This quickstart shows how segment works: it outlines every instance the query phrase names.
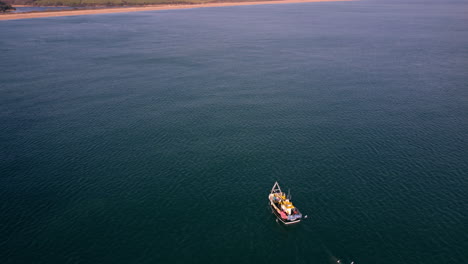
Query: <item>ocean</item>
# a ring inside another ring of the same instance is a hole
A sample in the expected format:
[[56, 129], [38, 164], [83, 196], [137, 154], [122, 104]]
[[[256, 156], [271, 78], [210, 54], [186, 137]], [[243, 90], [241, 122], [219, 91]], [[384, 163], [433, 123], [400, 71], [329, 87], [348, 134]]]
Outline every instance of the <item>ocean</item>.
[[48, 6], [44, 7], [38, 6], [19, 6], [21, 7], [16, 7], [15, 6], [16, 10], [10, 12], [13, 13], [23, 13], [28, 12], [47, 11], [52, 11], [67, 10], [76, 9], [73, 7], [68, 7], [62, 6], [58, 7]]
[[[330, 263], [357, 264], [418, 263], [431, 264], [468, 263], [467, 207], [468, 195], [468, 3], [461, 1], [364, 1], [225, 7], [0, 21], [0, 222], [0, 263]], [[291, 193], [293, 202], [308, 218], [292, 228], [279, 224], [269, 208], [267, 197], [275, 181]]]

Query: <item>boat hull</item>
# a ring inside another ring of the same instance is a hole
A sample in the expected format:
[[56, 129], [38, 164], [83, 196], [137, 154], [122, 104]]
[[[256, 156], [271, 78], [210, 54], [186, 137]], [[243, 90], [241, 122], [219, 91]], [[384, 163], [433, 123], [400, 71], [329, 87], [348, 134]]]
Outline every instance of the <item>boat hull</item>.
[[280, 222], [286, 225], [290, 225], [299, 223], [301, 220], [302, 219], [297, 219], [292, 221], [286, 220], [281, 218], [281, 216], [277, 211], [275, 207], [271, 201], [270, 201], [269, 205], [273, 213], [277, 218]]
[[286, 194], [282, 192], [278, 182], [275, 182], [268, 197], [270, 206], [274, 214], [282, 223], [286, 225], [290, 225], [295, 224], [300, 222], [302, 218], [302, 215], [297, 208], [296, 209], [290, 201], [289, 202], [290, 196], [289, 194], [286, 198]]

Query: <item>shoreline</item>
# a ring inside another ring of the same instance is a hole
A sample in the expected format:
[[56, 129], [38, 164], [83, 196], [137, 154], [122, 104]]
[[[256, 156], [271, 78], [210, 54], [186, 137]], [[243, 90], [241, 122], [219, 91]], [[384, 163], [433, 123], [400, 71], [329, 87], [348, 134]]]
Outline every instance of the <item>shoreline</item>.
[[156, 5], [136, 7], [103, 8], [97, 9], [85, 9], [71, 10], [51, 11], [24, 13], [13, 13], [0, 15], [0, 20], [8, 20], [27, 19], [34, 18], [55, 17], [70, 16], [89, 15], [102, 14], [121, 13], [145, 11], [169, 10], [182, 9], [204, 8], [209, 7], [219, 7], [240, 6], [255, 5], [278, 4], [306, 3], [321, 2], [333, 2], [354, 1], [352, 0], [269, 0], [265, 1], [259, 1], [219, 3], [193, 4], [167, 5]]

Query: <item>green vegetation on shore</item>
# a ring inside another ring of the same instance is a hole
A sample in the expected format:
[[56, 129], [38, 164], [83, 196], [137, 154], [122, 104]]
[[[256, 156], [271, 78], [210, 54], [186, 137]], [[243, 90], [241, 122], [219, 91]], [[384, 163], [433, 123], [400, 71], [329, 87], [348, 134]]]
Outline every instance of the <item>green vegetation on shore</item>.
[[3, 13], [11, 11], [16, 10], [15, 8], [11, 6], [11, 4], [0, 1], [0, 12]]
[[135, 6], [148, 5], [171, 4], [199, 4], [203, 3], [224, 2], [237, 2], [248, 1], [246, 0], [3, 0], [6, 2], [13, 5], [22, 5], [45, 6], [70, 6], [74, 7], [93, 6]]

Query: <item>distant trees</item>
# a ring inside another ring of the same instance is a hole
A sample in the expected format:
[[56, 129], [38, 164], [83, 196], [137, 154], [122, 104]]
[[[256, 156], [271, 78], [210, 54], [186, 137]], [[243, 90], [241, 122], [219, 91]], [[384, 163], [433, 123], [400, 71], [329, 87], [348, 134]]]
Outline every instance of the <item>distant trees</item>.
[[4, 13], [7, 12], [14, 10], [17, 10], [9, 4], [8, 4], [4, 2], [0, 1], [0, 12]]
[[59, 6], [80, 7], [111, 6], [132, 6], [151, 5], [174, 4], [199, 4], [203, 3], [226, 2], [242, 2], [248, 0], [0, 0], [0, 14], [8, 11], [15, 10], [11, 5], [20, 5], [43, 6]]

